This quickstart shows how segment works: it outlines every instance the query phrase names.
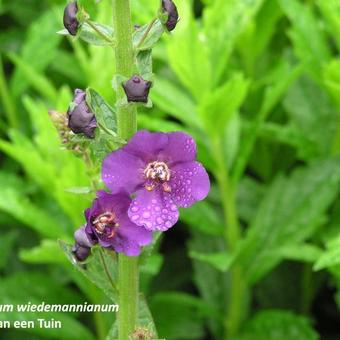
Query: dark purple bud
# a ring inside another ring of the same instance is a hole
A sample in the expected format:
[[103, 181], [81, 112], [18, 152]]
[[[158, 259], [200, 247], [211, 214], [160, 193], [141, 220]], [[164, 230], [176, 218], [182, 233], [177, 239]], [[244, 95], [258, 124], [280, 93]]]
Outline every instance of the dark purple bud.
[[140, 77], [136, 75], [134, 75], [134, 76], [124, 83], [123, 86], [125, 92], [128, 100], [130, 102], [145, 102], [145, 104], [148, 100], [148, 96], [150, 89], [152, 83], [149, 81], [147, 81]]
[[162, 0], [162, 12], [168, 15], [167, 23], [166, 21], [165, 26], [167, 27], [168, 31], [172, 31], [176, 27], [178, 20], [179, 17], [176, 5], [174, 4], [172, 0]]
[[85, 261], [90, 254], [91, 253], [91, 249], [86, 247], [82, 247], [77, 244], [75, 244], [72, 248], [72, 252], [78, 261]]
[[77, 19], [78, 6], [76, 1], [72, 2], [71, 2], [65, 7], [63, 19], [64, 26], [68, 31], [71, 35], [76, 35], [79, 26], [79, 22]]
[[84, 133], [87, 137], [92, 138], [94, 137], [94, 131], [97, 126], [96, 119], [94, 115], [89, 107], [86, 102], [86, 92], [79, 89], [76, 89], [74, 93], [73, 106], [72, 104], [68, 111], [68, 126], [75, 134]]
[[86, 227], [84, 226], [75, 231], [74, 236], [75, 240], [75, 244], [72, 248], [72, 253], [74, 254], [78, 261], [83, 261], [90, 255], [91, 251], [91, 248], [96, 242], [97, 244], [96, 240], [92, 239], [91, 235], [86, 234]]

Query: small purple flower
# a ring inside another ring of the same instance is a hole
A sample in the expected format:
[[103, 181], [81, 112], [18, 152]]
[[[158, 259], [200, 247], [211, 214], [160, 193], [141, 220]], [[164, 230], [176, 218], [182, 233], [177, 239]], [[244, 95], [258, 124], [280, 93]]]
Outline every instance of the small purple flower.
[[182, 132], [162, 133], [151, 133], [147, 131], [138, 131], [124, 147], [111, 153], [103, 160], [102, 179], [107, 186], [114, 194], [124, 189], [131, 194], [136, 194], [128, 211], [131, 221], [150, 230], [166, 231], [176, 223], [179, 215], [177, 206], [182, 207], [188, 207], [197, 201], [204, 199], [210, 190], [210, 183], [208, 175], [203, 166], [196, 161], [196, 144], [192, 137]]
[[77, 33], [79, 25], [79, 21], [77, 19], [78, 6], [76, 1], [72, 2], [71, 2], [65, 7], [64, 12], [63, 20], [64, 26], [68, 31], [70, 34], [75, 36]]
[[178, 13], [177, 8], [173, 1], [171, 0], [162, 0], [162, 9], [163, 13], [167, 14], [168, 16], [167, 20], [165, 24], [165, 25], [169, 32], [170, 31], [174, 30], [177, 24], [179, 16]]
[[85, 226], [82, 226], [82, 227], [75, 231], [74, 236], [75, 240], [75, 244], [72, 248], [72, 251], [75, 256], [79, 261], [83, 261], [89, 256], [91, 251], [91, 247], [98, 242], [94, 239], [90, 238], [90, 235], [87, 234], [85, 230]]
[[127, 97], [128, 102], [145, 102], [145, 104], [148, 100], [148, 97], [152, 82], [148, 81], [147, 81], [140, 77], [136, 75], [132, 77], [123, 84], [123, 88]]
[[95, 115], [91, 111], [89, 107], [86, 102], [86, 92], [77, 88], [74, 92], [73, 102], [67, 113], [68, 115], [68, 126], [75, 134], [84, 133], [87, 137], [92, 138], [94, 137], [94, 131], [97, 126]]
[[127, 213], [131, 200], [127, 193], [122, 192], [115, 194], [109, 194], [102, 190], [97, 192], [97, 197], [90, 208], [85, 211], [85, 215], [87, 222], [85, 230], [89, 239], [96, 239], [101, 246], [112, 249], [117, 252], [121, 252], [128, 256], [138, 256], [140, 253], [140, 247], [149, 244], [152, 239], [152, 233], [141, 227], [131, 222]]

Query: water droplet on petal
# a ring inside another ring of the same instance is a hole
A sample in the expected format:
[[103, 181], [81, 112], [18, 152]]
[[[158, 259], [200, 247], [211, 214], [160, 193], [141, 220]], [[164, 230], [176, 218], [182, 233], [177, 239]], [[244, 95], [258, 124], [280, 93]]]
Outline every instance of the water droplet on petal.
[[158, 224], [162, 224], [164, 222], [162, 218], [161, 217], [157, 217], [156, 221]]
[[169, 228], [173, 225], [172, 224], [170, 221], [166, 221], [165, 224], [166, 227]]
[[134, 221], [138, 220], [140, 216], [138, 215], [133, 215], [131, 219], [133, 221]]
[[136, 212], [140, 209], [138, 207], [134, 206], [131, 208], [132, 213], [133, 212]]
[[174, 212], [178, 210], [177, 209], [176, 205], [172, 204], [170, 208], [170, 210]]
[[142, 215], [143, 217], [144, 218], [149, 218], [150, 216], [150, 212], [146, 211], [145, 212], [144, 211]]
[[168, 212], [168, 210], [167, 209], [163, 209], [162, 212], [162, 213], [167, 214]]

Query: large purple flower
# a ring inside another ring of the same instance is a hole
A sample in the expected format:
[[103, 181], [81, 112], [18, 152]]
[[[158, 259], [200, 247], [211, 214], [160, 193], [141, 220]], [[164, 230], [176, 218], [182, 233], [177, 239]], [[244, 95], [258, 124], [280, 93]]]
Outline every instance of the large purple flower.
[[90, 208], [85, 211], [85, 215], [87, 222], [85, 230], [90, 240], [97, 239], [99, 244], [104, 247], [111, 248], [117, 252], [125, 253], [128, 256], [136, 256], [140, 254], [140, 247], [149, 244], [152, 239], [152, 233], [144, 228], [138, 226], [130, 221], [127, 212], [131, 202], [131, 200], [127, 193], [122, 192], [115, 194], [110, 194], [103, 191], [97, 191], [97, 197]]
[[132, 194], [136, 194], [129, 209], [128, 214], [131, 220], [138, 225], [150, 230], [157, 230], [164, 231], [170, 228], [177, 222], [179, 213], [177, 207], [188, 207], [197, 201], [204, 199], [207, 195], [210, 189], [209, 177], [203, 166], [196, 161], [196, 144], [192, 137], [182, 132], [162, 133], [151, 133], [147, 131], [138, 131], [123, 148], [113, 152], [104, 159], [102, 171], [103, 180], [112, 193], [116, 193], [123, 189]]

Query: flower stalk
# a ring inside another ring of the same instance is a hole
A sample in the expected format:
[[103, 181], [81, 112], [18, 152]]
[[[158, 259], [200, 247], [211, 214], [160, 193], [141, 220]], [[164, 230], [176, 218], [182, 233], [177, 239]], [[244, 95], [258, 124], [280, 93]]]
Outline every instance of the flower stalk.
[[[119, 305], [118, 324], [119, 340], [126, 340], [135, 328], [137, 319], [138, 301], [139, 274], [138, 269], [138, 257], [128, 257], [123, 254], [119, 254]], [[132, 30], [130, 8], [129, 0], [113, 0], [113, 20], [115, 28], [115, 41], [116, 39], [115, 51], [116, 73], [129, 78], [132, 76], [134, 68], [134, 58], [132, 40]], [[136, 105], [131, 105], [119, 106], [117, 109], [118, 135], [123, 139], [127, 140], [136, 132], [137, 126], [136, 113], [137, 115]], [[122, 87], [117, 89], [117, 102], [124, 98], [125, 95]]]

